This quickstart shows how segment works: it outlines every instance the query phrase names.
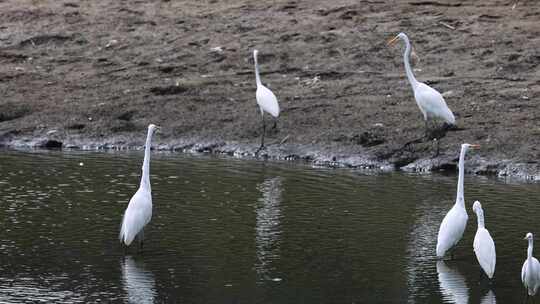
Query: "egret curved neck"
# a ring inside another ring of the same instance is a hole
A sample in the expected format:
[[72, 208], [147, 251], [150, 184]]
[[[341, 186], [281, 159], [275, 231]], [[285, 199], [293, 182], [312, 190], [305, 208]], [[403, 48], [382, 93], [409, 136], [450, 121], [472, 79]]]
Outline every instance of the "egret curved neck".
[[411, 68], [410, 63], [411, 45], [409, 39], [405, 36], [403, 39], [406, 45], [406, 48], [403, 57], [406, 73], [408, 79], [414, 91], [417, 86], [418, 82], [415, 77]]
[[481, 209], [479, 210], [477, 210], [477, 223], [479, 228], [485, 228], [484, 217], [483, 210]]
[[257, 86], [263, 85], [262, 84], [260, 78], [259, 71], [259, 67], [258, 63], [257, 56], [258, 55], [254, 54], [254, 58], [255, 72]]
[[[532, 257], [533, 249], [533, 241], [534, 240], [530, 239], [528, 241], [529, 245], [528, 243], [527, 255], [529, 261]], [[532, 267], [531, 263], [528, 263], [530, 267], [531, 265]]]
[[460, 154], [459, 160], [458, 167], [459, 172], [457, 189], [456, 204], [458, 204], [463, 207], [464, 207], [464, 166], [466, 150], [465, 148], [462, 148]]
[[145, 146], [145, 152], [143, 164], [142, 169], [142, 176], [141, 180], [140, 187], [150, 190], [151, 189], [150, 184], [149, 176], [150, 166], [150, 161], [151, 145], [152, 135], [153, 135], [151, 130], [148, 130]]

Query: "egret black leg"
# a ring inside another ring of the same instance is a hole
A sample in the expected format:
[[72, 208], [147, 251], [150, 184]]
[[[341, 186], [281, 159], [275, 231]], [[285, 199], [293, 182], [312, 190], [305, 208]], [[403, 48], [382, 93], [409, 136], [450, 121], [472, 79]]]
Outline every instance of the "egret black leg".
[[439, 151], [440, 153], [439, 147], [440, 149], [439, 144], [439, 140], [436, 138], [434, 138], [433, 141], [435, 141], [436, 147], [436, 151], [434, 157], [440, 156], [439, 155]]
[[478, 283], [479, 284], [481, 284], [482, 279], [483, 275], [483, 271], [481, 267], [480, 269]]
[[425, 136], [426, 140], [427, 140], [431, 139], [429, 137], [429, 128], [428, 119], [425, 119]]
[[144, 250], [143, 249], [144, 239], [144, 227], [139, 234], [139, 239], [140, 251]]
[[523, 299], [523, 303], [528, 303], [529, 301], [529, 297], [528, 290], [529, 289], [525, 288], [525, 293]]
[[277, 118], [274, 118], [274, 123], [272, 129], [277, 129]]
[[261, 144], [257, 151], [255, 153], [256, 156], [258, 156], [258, 154], [264, 147], [264, 143], [265, 131], [266, 129], [264, 115], [261, 115], [262, 119], [262, 131], [261, 140]]

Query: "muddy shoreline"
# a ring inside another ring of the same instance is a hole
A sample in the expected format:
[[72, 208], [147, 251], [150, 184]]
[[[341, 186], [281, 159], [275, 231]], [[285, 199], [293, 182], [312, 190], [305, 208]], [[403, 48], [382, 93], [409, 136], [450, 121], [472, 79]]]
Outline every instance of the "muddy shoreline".
[[[436, 157], [421, 158], [406, 164], [379, 160], [374, 156], [361, 155], [349, 149], [341, 147], [321, 147], [316, 145], [280, 144], [269, 145], [257, 155], [255, 154], [258, 148], [257, 144], [219, 141], [202, 141], [193, 139], [177, 140], [165, 143], [158, 140], [153, 144], [152, 149], [159, 151], [166, 151], [176, 153], [225, 155], [230, 157], [239, 158], [266, 160], [295, 161], [304, 162], [316, 166], [335, 168], [348, 168], [366, 170], [378, 172], [401, 171], [415, 173], [447, 173], [456, 174], [460, 147], [457, 146], [455, 155], [440, 155]], [[81, 140], [69, 141], [65, 143], [53, 138], [21, 138], [10, 141], [0, 142], [0, 147], [15, 149], [54, 149], [92, 151], [99, 150], [103, 151], [110, 150], [120, 151], [144, 149], [144, 144], [135, 140], [131, 141], [125, 138], [121, 139], [93, 142]], [[534, 164], [518, 163], [508, 160], [488, 160], [471, 152], [467, 157], [466, 164], [466, 173], [524, 182], [540, 182], [540, 167]]]
[[[280, 0], [269, 3], [244, 0], [218, 1], [21, 1], [0, 1], [0, 145], [13, 148], [34, 147], [80, 149], [141, 148], [147, 124], [154, 123], [163, 126], [162, 134], [157, 137], [155, 147], [163, 150], [225, 154], [237, 157], [253, 157], [261, 136], [260, 114], [256, 104], [252, 51], [258, 48], [262, 82], [277, 95], [282, 110], [276, 130], [270, 130], [267, 137], [269, 145], [262, 157], [306, 161], [323, 166], [428, 172], [435, 171], [455, 171], [460, 144], [465, 142], [479, 144], [483, 147], [468, 156], [467, 168], [471, 173], [540, 181], [540, 47], [540, 6], [534, 1], [505, 2], [496, 0], [476, 1], [360, 1], [352, 0], [326, 1]], [[404, 73], [402, 58], [403, 46], [387, 47], [385, 41], [402, 31], [408, 33], [419, 60], [412, 63], [416, 77], [442, 93], [456, 117], [457, 128], [438, 135], [439, 154], [432, 140], [423, 140], [424, 123]]]

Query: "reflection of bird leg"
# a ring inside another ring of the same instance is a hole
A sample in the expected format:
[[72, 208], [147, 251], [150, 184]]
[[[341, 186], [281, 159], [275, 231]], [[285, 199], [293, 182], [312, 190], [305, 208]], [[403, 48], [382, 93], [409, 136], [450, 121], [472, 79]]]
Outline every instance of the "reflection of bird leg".
[[263, 128], [261, 138], [261, 144], [260, 146], [255, 153], [256, 156], [258, 156], [258, 153], [264, 148], [264, 144], [265, 130], [266, 129], [265, 124], [264, 113], [262, 116], [262, 126]]

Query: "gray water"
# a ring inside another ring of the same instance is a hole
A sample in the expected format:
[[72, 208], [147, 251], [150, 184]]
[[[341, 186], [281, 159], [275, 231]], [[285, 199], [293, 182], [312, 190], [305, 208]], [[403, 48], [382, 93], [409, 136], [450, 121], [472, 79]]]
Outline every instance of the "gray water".
[[[540, 184], [508, 184], [501, 181], [479, 177], [466, 177], [465, 195], [469, 218], [467, 230], [456, 251], [456, 260], [439, 262], [433, 257], [439, 223], [454, 202], [457, 176], [438, 175], [374, 174], [342, 169], [325, 169], [295, 164], [154, 153], [151, 165], [151, 178], [154, 206], [152, 220], [145, 232], [146, 241], [142, 253], [134, 243], [125, 253], [118, 240], [121, 219], [130, 197], [138, 188], [143, 152], [117, 153], [100, 153], [22, 152], [0, 151], [0, 303], [42, 302], [49, 303], [117, 302], [124, 303], [513, 303], [523, 300], [524, 291], [520, 281], [520, 269], [526, 255], [526, 242], [522, 240], [527, 231], [540, 233]], [[482, 278], [472, 248], [476, 219], [470, 208], [475, 198], [482, 202], [486, 217], [486, 225], [495, 240], [498, 257], [494, 283]]]

